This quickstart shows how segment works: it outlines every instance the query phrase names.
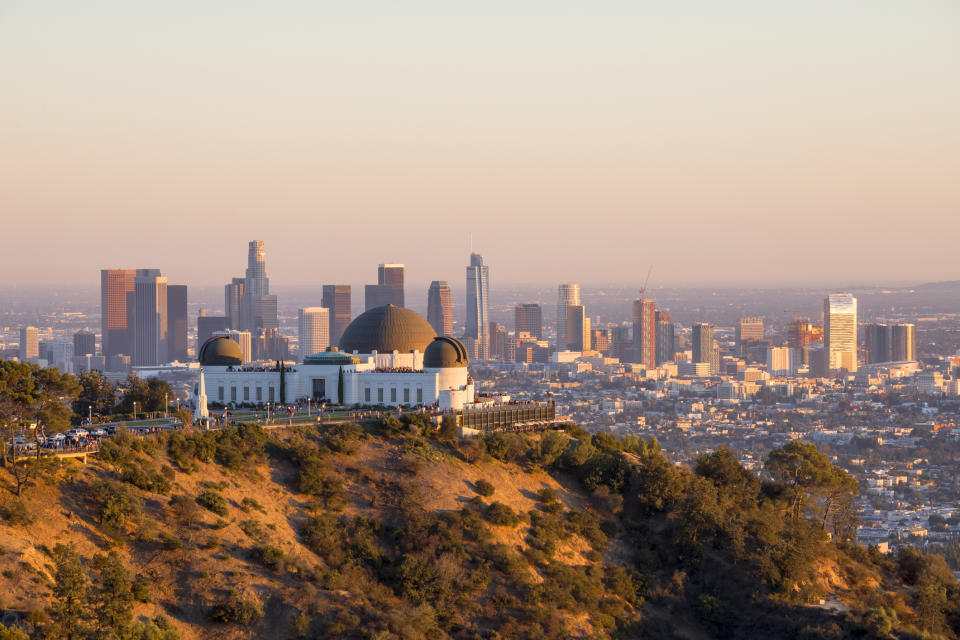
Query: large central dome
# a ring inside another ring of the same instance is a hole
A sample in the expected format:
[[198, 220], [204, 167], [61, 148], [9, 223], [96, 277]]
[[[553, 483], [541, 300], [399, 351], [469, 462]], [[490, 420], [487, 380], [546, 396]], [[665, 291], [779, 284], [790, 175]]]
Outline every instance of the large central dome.
[[403, 353], [414, 351], [424, 352], [435, 336], [435, 331], [427, 320], [412, 310], [392, 305], [386, 305], [369, 310], [355, 318], [345, 330], [340, 341], [340, 350], [348, 353], [357, 352], [367, 354], [376, 351], [380, 353], [389, 353], [395, 351]]

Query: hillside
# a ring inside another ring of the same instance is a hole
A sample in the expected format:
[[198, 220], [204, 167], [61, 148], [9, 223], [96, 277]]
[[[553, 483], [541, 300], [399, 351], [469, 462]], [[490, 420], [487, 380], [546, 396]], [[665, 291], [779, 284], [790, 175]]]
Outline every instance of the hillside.
[[[163, 434], [140, 439], [124, 434], [111, 438], [89, 464], [44, 465], [20, 499], [5, 494], [0, 532], [0, 568], [6, 624], [15, 624], [34, 637], [268, 638], [533, 638], [886, 637], [918, 637], [921, 629], [955, 638], [955, 582], [939, 574], [936, 561], [920, 555], [895, 562], [853, 546], [830, 543], [816, 522], [786, 517], [787, 487], [763, 487], [721, 453], [697, 466], [696, 472], [671, 468], [652, 443], [591, 436], [576, 428], [525, 438], [501, 435], [460, 443], [447, 440], [416, 419], [268, 432], [253, 424], [216, 432]], [[917, 595], [921, 589], [941, 589], [925, 600]], [[111, 637], [111, 619], [121, 632]]]

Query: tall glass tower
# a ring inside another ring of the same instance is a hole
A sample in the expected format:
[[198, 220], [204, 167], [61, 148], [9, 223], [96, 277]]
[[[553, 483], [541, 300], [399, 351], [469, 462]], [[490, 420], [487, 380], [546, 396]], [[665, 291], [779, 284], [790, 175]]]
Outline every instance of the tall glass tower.
[[489, 267], [484, 265], [482, 255], [475, 253], [471, 253], [470, 264], [466, 269], [466, 287], [467, 291], [466, 306], [466, 328], [465, 337], [475, 339], [477, 358], [481, 360], [489, 359], [489, 331], [488, 308], [489, 278]]
[[831, 371], [845, 370], [850, 373], [857, 372], [858, 321], [857, 316], [857, 299], [849, 293], [834, 293], [828, 295], [824, 301], [824, 346], [827, 362], [827, 369]]
[[452, 336], [452, 299], [451, 290], [447, 281], [432, 281], [428, 291], [428, 311], [427, 318], [438, 336]]
[[266, 266], [264, 243], [260, 240], [249, 241], [248, 263], [243, 284], [243, 325], [242, 329], [252, 331], [256, 336], [261, 329], [273, 329], [279, 326], [276, 308], [276, 297], [269, 294], [269, 279]]

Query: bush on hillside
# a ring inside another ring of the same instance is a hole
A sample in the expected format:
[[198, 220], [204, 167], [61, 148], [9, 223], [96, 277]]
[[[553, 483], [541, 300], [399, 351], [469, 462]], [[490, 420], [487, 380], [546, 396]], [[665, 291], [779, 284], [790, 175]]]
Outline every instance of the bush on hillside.
[[207, 490], [200, 493], [195, 500], [200, 506], [219, 516], [226, 516], [229, 510], [227, 500], [221, 495], [213, 491]]

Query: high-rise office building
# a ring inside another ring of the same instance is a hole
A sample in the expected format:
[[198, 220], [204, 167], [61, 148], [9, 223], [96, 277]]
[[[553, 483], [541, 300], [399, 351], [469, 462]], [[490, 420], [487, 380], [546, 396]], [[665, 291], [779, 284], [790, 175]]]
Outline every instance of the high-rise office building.
[[864, 326], [867, 354], [867, 361], [872, 364], [875, 363], [883, 363], [892, 361], [892, 327], [886, 324], [880, 323], [875, 324], [868, 324]]
[[187, 339], [188, 331], [187, 302], [188, 294], [186, 285], [167, 285], [167, 316], [168, 338], [168, 351], [167, 360], [184, 362], [188, 361], [188, 348]]
[[850, 373], [856, 372], [858, 365], [857, 353], [858, 341], [857, 298], [848, 293], [834, 293], [828, 295], [824, 301], [824, 336], [826, 364], [827, 368], [830, 372], [845, 370]]
[[891, 346], [891, 354], [892, 360], [897, 362], [912, 361], [916, 361], [915, 330], [915, 325], [911, 324], [897, 324], [892, 327]]
[[395, 300], [390, 302], [396, 306], [403, 307], [405, 302], [404, 296], [405, 276], [405, 264], [389, 264], [385, 263], [378, 266], [378, 285], [382, 287], [388, 287], [396, 291]]
[[566, 317], [567, 325], [565, 334], [567, 340], [566, 349], [572, 351], [589, 351], [591, 348], [591, 323], [590, 319], [586, 314], [584, 305], [569, 305], [566, 309]]
[[74, 333], [73, 340], [73, 352], [75, 356], [96, 355], [96, 338], [93, 332], [85, 330], [81, 330]]
[[567, 326], [567, 307], [581, 305], [579, 284], [561, 284], [558, 286], [557, 319], [556, 331], [557, 335], [557, 346], [558, 350], [565, 350], [569, 341], [566, 334]]
[[518, 337], [523, 332], [538, 340], [542, 339], [542, 309], [539, 304], [529, 303], [519, 304], [515, 307], [515, 332]]
[[134, 284], [134, 292], [132, 296], [134, 303], [133, 315], [134, 341], [132, 364], [136, 366], [154, 366], [167, 362], [168, 348], [167, 280], [158, 269], [137, 269]]
[[40, 357], [39, 340], [39, 332], [36, 326], [25, 326], [20, 328], [19, 359], [22, 361], [28, 361], [36, 359]]
[[656, 364], [660, 365], [664, 363], [673, 361], [676, 349], [675, 344], [675, 327], [668, 312], [656, 311]]
[[228, 326], [238, 330], [243, 326], [243, 310], [244, 288], [245, 278], [233, 278], [230, 284], [225, 285], [225, 311], [224, 315], [228, 318]]
[[643, 298], [633, 301], [633, 349], [634, 353], [633, 362], [643, 364], [649, 368], [656, 367], [656, 328], [655, 301], [650, 299]]
[[465, 337], [475, 340], [477, 356], [479, 360], [486, 360], [489, 356], [489, 328], [488, 307], [489, 285], [489, 267], [484, 265], [481, 255], [476, 253], [471, 253], [470, 260], [470, 266], [466, 267], [466, 310]]
[[717, 358], [715, 351], [713, 332], [713, 326], [705, 323], [698, 323], [693, 326], [692, 335], [692, 361], [695, 363], [711, 363], [711, 372], [715, 372], [713, 365], [716, 364]]
[[502, 361], [507, 359], [507, 353], [508, 333], [506, 328], [494, 321], [490, 321], [488, 326], [489, 344], [489, 348], [488, 359], [493, 360]]
[[452, 317], [452, 295], [448, 281], [432, 281], [428, 290], [428, 306], [427, 319], [438, 336], [449, 336], [453, 334]]
[[264, 243], [259, 240], [249, 241], [248, 252], [248, 263], [243, 284], [242, 328], [258, 335], [262, 329], [270, 330], [279, 328], [276, 296], [269, 293], [269, 279], [266, 265]]
[[231, 328], [231, 321], [229, 317], [225, 316], [199, 316], [197, 319], [197, 353], [199, 354], [200, 347], [208, 340], [216, 334], [224, 332]]
[[330, 316], [329, 309], [322, 307], [310, 307], [298, 309], [299, 347], [300, 361], [303, 362], [306, 357], [326, 350], [330, 345]]
[[754, 317], [740, 318], [736, 325], [735, 332], [736, 346], [738, 354], [742, 356], [746, 353], [746, 349], [751, 343], [755, 344], [763, 341], [765, 336], [764, 326], [764, 322], [762, 318]]
[[133, 327], [128, 325], [127, 295], [134, 291], [135, 270], [121, 269], [101, 269], [101, 351], [108, 363], [112, 356], [123, 354], [131, 356], [133, 352]]
[[337, 346], [343, 333], [349, 324], [352, 316], [351, 307], [352, 302], [350, 285], [323, 285], [321, 306], [329, 310], [330, 336], [330, 343]]

